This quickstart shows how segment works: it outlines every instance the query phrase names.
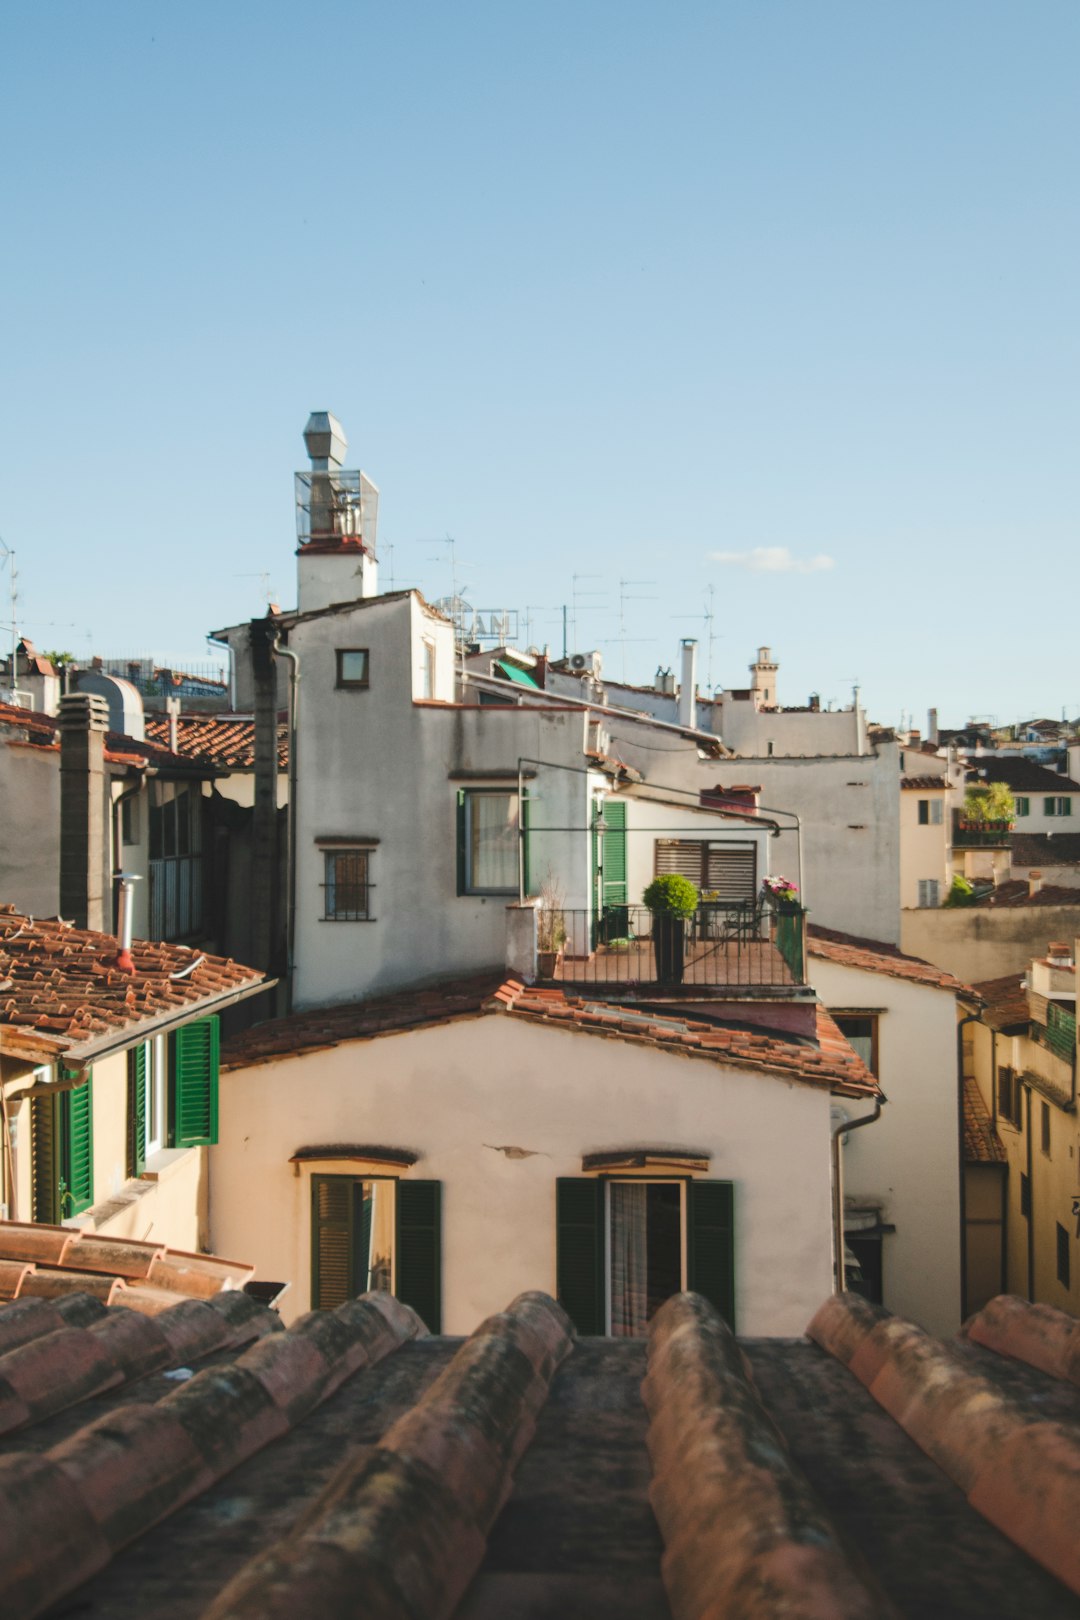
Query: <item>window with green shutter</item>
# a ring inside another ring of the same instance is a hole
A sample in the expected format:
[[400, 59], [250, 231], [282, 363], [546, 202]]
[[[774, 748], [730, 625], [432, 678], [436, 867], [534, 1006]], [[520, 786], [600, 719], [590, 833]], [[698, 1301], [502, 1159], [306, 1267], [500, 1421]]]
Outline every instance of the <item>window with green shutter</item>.
[[137, 1177], [143, 1174], [146, 1161], [148, 1082], [146, 1044], [142, 1044], [128, 1051], [127, 1100], [128, 1140], [128, 1177]]
[[184, 1025], [170, 1037], [169, 1085], [170, 1145], [177, 1147], [215, 1144], [218, 1136], [219, 1025], [215, 1016]]
[[391, 1178], [362, 1179], [348, 1176], [316, 1175], [312, 1176], [312, 1309], [330, 1309], [367, 1291], [393, 1288], [398, 1298], [415, 1309], [432, 1333], [441, 1331], [441, 1184], [433, 1181], [396, 1181]]
[[[683, 1286], [704, 1295], [734, 1328], [734, 1186], [728, 1182], [579, 1177], [556, 1180], [556, 1292], [579, 1334], [640, 1335], [662, 1301]], [[686, 1273], [681, 1277], [681, 1239], [685, 1231]]]
[[[35, 1220], [55, 1224], [83, 1212], [92, 1205], [94, 1197], [93, 1164], [93, 1077], [89, 1073], [84, 1083], [54, 1096], [43, 1095], [32, 1098], [31, 1123], [31, 1171], [33, 1216]], [[70, 1071], [60, 1070], [64, 1079], [72, 1078]]]

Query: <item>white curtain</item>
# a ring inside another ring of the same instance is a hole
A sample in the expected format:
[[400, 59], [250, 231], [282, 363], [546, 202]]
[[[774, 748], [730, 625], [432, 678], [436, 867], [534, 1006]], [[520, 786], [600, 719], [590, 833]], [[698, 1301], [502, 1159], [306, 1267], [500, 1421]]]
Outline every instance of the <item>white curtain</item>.
[[475, 889], [514, 891], [518, 888], [518, 824], [516, 795], [497, 793], [472, 793], [469, 798], [471, 825], [471, 861], [470, 886]]
[[611, 1331], [614, 1336], [642, 1336], [646, 1333], [648, 1301], [647, 1278], [647, 1184], [612, 1182], [610, 1188], [611, 1274]]

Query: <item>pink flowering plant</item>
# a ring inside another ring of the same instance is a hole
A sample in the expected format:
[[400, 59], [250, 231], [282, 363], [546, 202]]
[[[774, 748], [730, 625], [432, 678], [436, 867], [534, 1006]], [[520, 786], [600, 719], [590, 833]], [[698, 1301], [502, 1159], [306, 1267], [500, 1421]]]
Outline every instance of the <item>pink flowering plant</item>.
[[798, 899], [798, 886], [782, 875], [765, 876], [762, 882], [762, 893], [764, 898], [776, 901], [781, 900], [790, 902]]

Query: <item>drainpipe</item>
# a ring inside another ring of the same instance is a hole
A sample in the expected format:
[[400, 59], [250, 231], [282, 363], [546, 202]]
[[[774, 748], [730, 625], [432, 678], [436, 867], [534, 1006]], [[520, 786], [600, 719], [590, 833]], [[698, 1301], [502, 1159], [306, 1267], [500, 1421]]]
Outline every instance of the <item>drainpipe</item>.
[[[978, 1014], [969, 1014], [959, 1019], [957, 1026], [957, 1105], [960, 1234], [960, 1287], [961, 1321], [966, 1320], [968, 1300], [966, 1209], [966, 1164], [964, 1150], [964, 1089], [963, 1032], [965, 1025], [981, 1021]], [[994, 1119], [996, 1125], [996, 1043], [992, 1048], [992, 1088], [994, 1095]]]
[[146, 774], [144, 770], [134, 768], [137, 775], [134, 785], [123, 790], [112, 803], [112, 855], [114, 884], [121, 874], [122, 854], [122, 807], [125, 802], [138, 796], [145, 786]]
[[882, 1092], [876, 1100], [873, 1112], [860, 1118], [841, 1122], [833, 1128], [831, 1138], [833, 1193], [833, 1209], [836, 1293], [846, 1292], [846, 1280], [844, 1258], [843, 1202], [841, 1168], [841, 1137], [851, 1131], [876, 1122], [880, 1118], [883, 1106], [888, 1100]]
[[1034, 1230], [1035, 1218], [1033, 1178], [1032, 1107], [1032, 1093], [1030, 1085], [1024, 1087], [1026, 1099], [1026, 1126], [1027, 1146], [1026, 1150], [1028, 1194], [1027, 1235], [1027, 1295], [1029, 1303], [1034, 1303]]
[[276, 637], [272, 644], [274, 656], [289, 660], [288, 759], [289, 802], [287, 809], [287, 840], [286, 933], [287, 945], [286, 1012], [291, 1012], [293, 1004], [295, 965], [297, 776], [297, 705], [300, 676], [300, 659], [296, 652], [280, 644]]

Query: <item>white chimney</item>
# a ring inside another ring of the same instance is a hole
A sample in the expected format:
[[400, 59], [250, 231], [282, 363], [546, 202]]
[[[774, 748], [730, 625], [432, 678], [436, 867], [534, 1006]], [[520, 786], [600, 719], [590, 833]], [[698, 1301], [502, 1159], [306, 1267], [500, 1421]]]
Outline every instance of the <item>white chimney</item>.
[[1028, 875], [1029, 898], [1033, 898], [1040, 892], [1043, 882], [1043, 874], [1041, 870], [1035, 869], [1030, 869]]
[[678, 697], [678, 721], [680, 725], [690, 728], [696, 727], [696, 690], [697, 642], [693, 639], [682, 639], [681, 678]]
[[303, 437], [311, 460], [311, 470], [295, 474], [298, 541], [298, 604], [300, 611], [318, 610], [338, 602], [352, 601], [377, 594], [376, 532], [379, 490], [363, 472], [342, 466], [348, 445], [341, 425], [329, 411], [311, 414]]

